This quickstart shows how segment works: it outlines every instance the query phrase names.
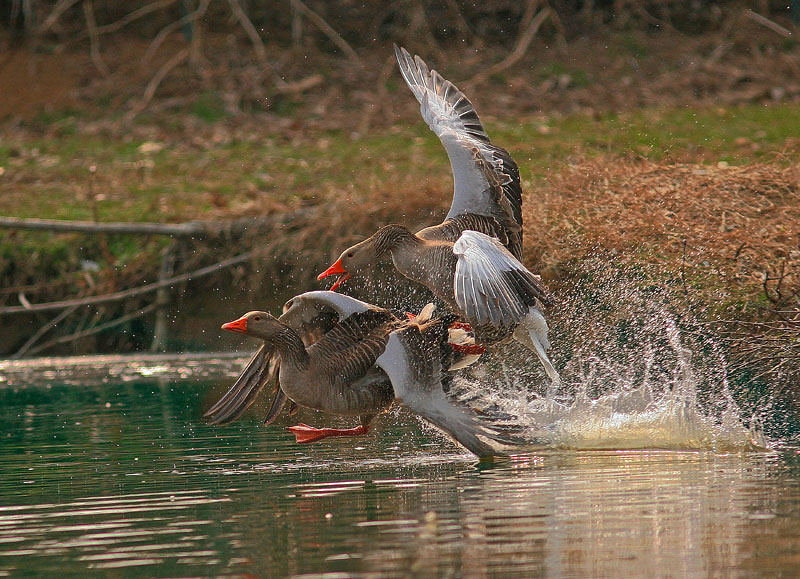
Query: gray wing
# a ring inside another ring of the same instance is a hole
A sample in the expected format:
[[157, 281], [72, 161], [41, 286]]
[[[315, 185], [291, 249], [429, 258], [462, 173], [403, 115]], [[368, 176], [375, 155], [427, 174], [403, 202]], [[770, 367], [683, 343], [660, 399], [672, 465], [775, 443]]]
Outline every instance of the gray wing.
[[396, 399], [409, 409], [450, 436], [477, 456], [485, 457], [501, 454], [505, 442], [500, 434], [481, 422], [469, 408], [461, 407], [448, 399], [442, 387], [442, 369], [439, 357], [439, 348], [424, 337], [416, 326], [411, 325], [391, 333], [384, 352], [375, 363], [386, 372], [392, 384]]
[[310, 291], [296, 296], [287, 301], [283, 308], [283, 313], [278, 319], [299, 333], [307, 347], [319, 340], [322, 336], [333, 328], [337, 323], [355, 313], [359, 313], [369, 310], [379, 310], [380, 308], [354, 298], [333, 291]]
[[454, 281], [455, 301], [464, 313], [467, 320], [477, 326], [510, 327], [516, 326], [528, 313], [530, 307], [537, 305], [537, 300], [547, 304], [551, 301], [547, 291], [539, 280], [496, 239], [475, 231], [465, 231], [452, 247], [457, 259]]
[[[394, 46], [402, 76], [421, 105], [421, 114], [426, 123], [439, 138], [446, 150], [451, 163], [454, 181], [454, 195], [447, 219], [466, 213], [473, 213], [494, 217], [504, 224], [515, 224], [518, 229], [518, 245], [521, 250], [522, 225], [521, 204], [521, 188], [518, 168], [506, 150], [492, 145], [471, 102], [457, 87], [429, 68], [419, 56], [413, 57], [404, 49]], [[485, 170], [479, 166], [474, 152], [477, 148], [480, 157], [490, 164], [495, 172], [504, 176], [498, 197], [487, 177]], [[511, 252], [519, 254], [516, 246]]]
[[271, 382], [275, 382], [275, 396], [268, 415], [271, 419], [275, 418], [287, 400], [277, 383], [277, 376], [279, 364], [279, 359], [273, 347], [263, 344], [253, 356], [230, 389], [204, 414], [204, 418], [210, 418], [210, 423], [216, 425], [229, 423], [239, 419], [255, 401], [261, 390]]

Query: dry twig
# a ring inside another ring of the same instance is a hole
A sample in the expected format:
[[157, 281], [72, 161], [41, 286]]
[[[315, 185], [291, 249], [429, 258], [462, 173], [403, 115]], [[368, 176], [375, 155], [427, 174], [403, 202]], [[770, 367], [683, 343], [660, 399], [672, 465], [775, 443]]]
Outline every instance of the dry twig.
[[72, 342], [84, 337], [96, 334], [107, 329], [111, 328], [148, 314], [156, 308], [158, 304], [149, 304], [143, 308], [105, 323], [94, 326], [88, 329], [79, 331], [69, 335], [56, 338], [29, 350], [31, 355], [41, 352], [59, 344]]
[[212, 0], [201, 0], [196, 10], [183, 16], [179, 19], [169, 24], [160, 30], [146, 50], [142, 60], [145, 62], [149, 61], [167, 37], [173, 32], [182, 26], [204, 15], [211, 1]]
[[744, 9], [744, 15], [750, 19], [764, 26], [786, 38], [792, 37], [792, 32], [789, 30], [771, 20], [757, 13], [750, 9]]
[[539, 3], [538, 0], [530, 0], [526, 9], [526, 14], [523, 18], [523, 23], [529, 20], [528, 26], [520, 35], [514, 48], [509, 56], [502, 61], [485, 70], [478, 73], [470, 80], [465, 84], [470, 85], [475, 85], [484, 81], [489, 77], [502, 71], [514, 65], [523, 57], [539, 29], [546, 19], [550, 16], [552, 11], [548, 6], [544, 6], [535, 16], [532, 16]]
[[98, 34], [106, 34], [115, 32], [133, 22], [150, 14], [177, 2], [177, 0], [158, 0], [131, 12], [116, 22], [105, 25], [98, 28]]
[[28, 307], [22, 306], [15, 306], [0, 308], [0, 314], [11, 314], [27, 312], [53, 311], [65, 308], [94, 305], [119, 301], [131, 297], [153, 292], [160, 288], [205, 276], [225, 268], [247, 261], [254, 255], [255, 251], [249, 251], [192, 272], [182, 274], [150, 284], [99, 296], [93, 296], [82, 298], [37, 304], [29, 304]]
[[63, 14], [81, 0], [59, 0], [53, 8], [53, 9], [39, 28], [38, 33], [43, 34], [52, 28]]
[[37, 330], [11, 357], [12, 359], [16, 359], [20, 358], [50, 329], [55, 326], [77, 310], [78, 306], [72, 306], [72, 307], [65, 309], [49, 322]]
[[89, 35], [90, 43], [90, 52], [92, 60], [98, 70], [104, 77], [108, 76], [109, 72], [108, 68], [105, 64], [100, 53], [98, 29], [95, 21], [93, 5], [93, 0], [84, 0], [83, 5], [83, 9]]
[[300, 0], [290, 0], [294, 9], [303, 14], [314, 24], [337, 46], [357, 64], [363, 67], [363, 62], [351, 46], [320, 16]]
[[131, 107], [125, 118], [129, 122], [147, 107], [161, 83], [170, 71], [187, 59], [189, 53], [189, 49], [183, 49], [178, 52], [158, 70], [148, 84], [140, 101]]
[[274, 68], [268, 59], [265, 45], [252, 22], [248, 17], [238, 0], [228, 0], [234, 15], [242, 27], [252, 43], [258, 59], [260, 63], [271, 71], [275, 84], [279, 90], [284, 87], [286, 83]]

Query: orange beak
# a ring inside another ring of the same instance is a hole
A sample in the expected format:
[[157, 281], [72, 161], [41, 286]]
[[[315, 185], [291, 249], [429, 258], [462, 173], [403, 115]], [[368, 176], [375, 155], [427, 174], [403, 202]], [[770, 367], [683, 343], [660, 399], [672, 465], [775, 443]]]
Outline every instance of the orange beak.
[[348, 279], [350, 278], [350, 274], [343, 266], [339, 258], [335, 263], [322, 273], [318, 275], [317, 279], [320, 280], [331, 275], [338, 274], [339, 276], [329, 290], [334, 291], [339, 287]]
[[243, 317], [236, 320], [224, 324], [220, 327], [222, 329], [238, 333], [247, 333], [247, 318]]

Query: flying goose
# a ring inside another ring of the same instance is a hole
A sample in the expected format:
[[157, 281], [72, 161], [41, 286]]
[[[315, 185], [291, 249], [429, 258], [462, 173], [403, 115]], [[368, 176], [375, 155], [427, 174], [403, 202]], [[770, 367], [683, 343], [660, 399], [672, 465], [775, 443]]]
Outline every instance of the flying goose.
[[553, 301], [542, 283], [496, 239], [479, 232], [467, 230], [454, 242], [425, 240], [401, 225], [391, 224], [381, 228], [369, 238], [345, 250], [334, 264], [318, 277], [339, 274], [334, 289], [342, 283], [342, 278], [352, 272], [370, 268], [386, 256], [390, 256], [397, 271], [406, 277], [425, 286], [471, 326], [479, 343], [494, 343], [504, 341], [512, 337], [537, 355], [554, 386], [560, 385], [560, 376], [546, 354], [550, 347], [547, 324], [539, 305], [548, 305]]
[[294, 404], [343, 416], [359, 416], [361, 425], [348, 429], [316, 428], [301, 424], [290, 428], [298, 442], [311, 442], [328, 437], [366, 434], [373, 419], [397, 401], [443, 431], [480, 458], [500, 454], [504, 446], [515, 443], [513, 437], [507, 436], [494, 424], [484, 423], [474, 411], [445, 392], [448, 375], [443, 369], [460, 367], [477, 359], [475, 355], [461, 353], [452, 347], [451, 341], [468, 342], [466, 333], [448, 329], [445, 322], [431, 317], [433, 305], [428, 306], [413, 320], [400, 319], [389, 311], [335, 292], [313, 291], [296, 296], [286, 303], [283, 313], [278, 319], [266, 312], [254, 311], [223, 325], [223, 329], [241, 333], [263, 340], [264, 344], [250, 361], [234, 385], [206, 414], [213, 424], [223, 424], [238, 419], [254, 401], [259, 391], [275, 377], [278, 382], [276, 395], [265, 422], [273, 421], [288, 399]]

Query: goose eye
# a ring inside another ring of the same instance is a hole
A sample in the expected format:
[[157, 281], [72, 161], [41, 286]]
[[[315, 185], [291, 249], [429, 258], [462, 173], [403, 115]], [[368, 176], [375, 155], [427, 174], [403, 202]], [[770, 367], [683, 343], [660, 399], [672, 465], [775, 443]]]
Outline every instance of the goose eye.
[[354, 252], [350, 251], [352, 252], [348, 252], [346, 255], [347, 258], [352, 258], [354, 256]]
[[259, 315], [257, 315], [253, 317], [254, 322], [255, 321], [259, 321], [263, 318]]

